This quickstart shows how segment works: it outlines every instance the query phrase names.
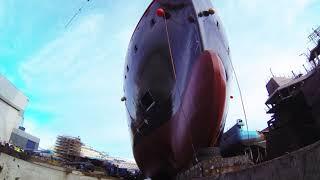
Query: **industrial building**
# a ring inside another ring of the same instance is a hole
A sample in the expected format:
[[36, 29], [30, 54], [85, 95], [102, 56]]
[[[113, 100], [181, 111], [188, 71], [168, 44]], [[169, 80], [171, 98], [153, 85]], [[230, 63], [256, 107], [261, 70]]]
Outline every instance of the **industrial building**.
[[25, 150], [32, 151], [37, 150], [39, 146], [40, 139], [30, 134], [26, 133], [24, 128], [20, 127], [17, 129], [18, 128], [14, 128], [11, 134], [10, 141], [8, 141], [15, 145], [19, 147], [20, 147]]
[[13, 129], [18, 127], [23, 118], [24, 111], [27, 105], [28, 101], [27, 97], [21, 92], [9, 81], [4, 77], [0, 74], [0, 141], [4, 141], [9, 142], [10, 137], [13, 130]]
[[39, 145], [40, 139], [29, 134], [25, 132], [25, 128], [22, 127], [22, 123], [24, 118], [24, 112], [28, 102], [28, 98], [20, 91], [8, 80], [4, 76], [0, 75], [0, 142], [9, 142], [26, 150], [33, 150], [37, 149]]

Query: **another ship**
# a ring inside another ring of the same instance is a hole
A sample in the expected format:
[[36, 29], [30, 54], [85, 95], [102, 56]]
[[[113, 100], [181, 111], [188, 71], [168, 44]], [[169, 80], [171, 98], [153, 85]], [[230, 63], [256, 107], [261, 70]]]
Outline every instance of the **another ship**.
[[145, 11], [132, 36], [127, 53], [124, 77], [124, 89], [125, 95], [123, 99], [127, 110], [129, 126], [131, 130], [134, 157], [141, 171], [148, 177], [169, 177], [188, 167], [192, 161], [195, 153], [200, 149], [208, 147], [217, 146], [223, 132], [228, 107], [229, 87], [232, 76], [232, 66], [230, 58], [230, 51], [221, 22], [210, 0], [154, 0]]

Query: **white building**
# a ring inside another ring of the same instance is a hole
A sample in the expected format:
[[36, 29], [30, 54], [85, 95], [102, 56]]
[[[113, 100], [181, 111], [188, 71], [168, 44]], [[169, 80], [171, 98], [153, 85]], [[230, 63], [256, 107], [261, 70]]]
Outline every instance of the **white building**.
[[21, 92], [10, 82], [4, 77], [0, 74], [0, 141], [4, 141], [9, 142], [10, 137], [12, 132], [14, 128], [18, 128], [18, 127], [21, 122], [23, 118], [24, 110], [28, 102], [28, 100], [26, 96]]
[[81, 155], [82, 157], [86, 157], [96, 159], [106, 159], [109, 155], [107, 153], [98, 151], [93, 149], [92, 147], [84, 146], [82, 146], [81, 149]]

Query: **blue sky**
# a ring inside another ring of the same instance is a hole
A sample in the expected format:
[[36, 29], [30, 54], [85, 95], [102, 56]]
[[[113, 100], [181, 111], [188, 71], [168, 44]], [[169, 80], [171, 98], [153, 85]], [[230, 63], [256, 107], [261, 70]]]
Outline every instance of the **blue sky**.
[[[75, 0], [71, 1], [57, 0], [37, 0], [23, 1], [13, 0], [0, 2], [0, 73], [4, 75], [29, 97], [29, 104], [25, 113], [25, 125], [28, 131], [37, 136], [41, 137], [41, 147], [52, 147], [57, 135], [65, 135], [80, 136], [85, 143], [111, 155], [132, 158], [130, 141], [124, 105], [119, 101], [123, 94], [122, 87], [122, 72], [127, 46], [133, 30], [144, 10], [151, 0], [119, 0], [115, 1], [107, 0]], [[280, 2], [275, 0], [215, 0], [214, 5], [224, 24], [230, 44], [233, 59], [239, 78], [244, 96], [250, 129], [260, 129], [264, 128], [269, 117], [265, 113], [264, 102], [268, 96], [264, 86], [270, 74], [269, 67], [277, 75], [290, 75], [291, 70], [300, 71], [306, 60], [298, 55], [306, 50], [307, 42], [307, 35], [319, 24], [320, 3], [315, 0], [284, 0]], [[242, 118], [238, 92], [233, 88], [234, 99], [230, 104], [230, 110], [226, 128], [230, 127], [237, 118]], [[69, 20], [85, 3], [83, 10], [66, 29], [65, 26]]]

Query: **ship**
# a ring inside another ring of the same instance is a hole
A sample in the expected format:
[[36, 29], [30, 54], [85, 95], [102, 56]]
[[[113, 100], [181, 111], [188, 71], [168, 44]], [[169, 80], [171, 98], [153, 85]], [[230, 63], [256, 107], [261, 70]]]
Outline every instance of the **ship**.
[[180, 171], [186, 169], [193, 160], [197, 151], [204, 148], [218, 146], [223, 132], [228, 109], [230, 93], [229, 87], [231, 82], [233, 70], [230, 55], [230, 50], [223, 26], [210, 0], [154, 0], [147, 8], [137, 25], [131, 38], [127, 52], [124, 70], [124, 95], [122, 99], [125, 103], [132, 142], [133, 155], [140, 169], [145, 176], [155, 178], [173, 177]]

